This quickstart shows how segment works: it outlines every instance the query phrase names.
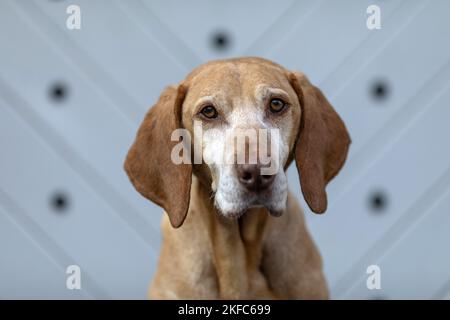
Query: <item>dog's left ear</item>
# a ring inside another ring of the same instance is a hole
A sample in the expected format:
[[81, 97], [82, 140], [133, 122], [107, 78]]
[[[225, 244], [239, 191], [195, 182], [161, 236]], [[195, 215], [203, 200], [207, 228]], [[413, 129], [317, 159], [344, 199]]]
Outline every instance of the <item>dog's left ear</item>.
[[294, 153], [296, 164], [300, 177], [300, 182], [303, 195], [308, 205], [313, 212], [318, 213], [322, 213], [326, 211], [327, 207], [327, 197], [325, 188], [328, 183], [341, 169], [346, 159], [351, 139], [343, 122], [321, 91], [316, 87], [311, 84], [304, 74], [297, 73], [289, 73], [288, 77], [291, 84], [298, 96], [302, 111], [300, 126]]

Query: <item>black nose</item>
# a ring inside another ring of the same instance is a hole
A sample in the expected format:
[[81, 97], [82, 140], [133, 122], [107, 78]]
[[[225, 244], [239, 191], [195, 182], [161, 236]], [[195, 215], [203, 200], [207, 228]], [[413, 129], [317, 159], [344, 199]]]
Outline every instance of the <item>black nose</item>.
[[275, 178], [275, 175], [261, 175], [261, 166], [257, 164], [238, 164], [236, 168], [239, 181], [241, 184], [251, 191], [261, 191], [268, 188], [273, 182]]

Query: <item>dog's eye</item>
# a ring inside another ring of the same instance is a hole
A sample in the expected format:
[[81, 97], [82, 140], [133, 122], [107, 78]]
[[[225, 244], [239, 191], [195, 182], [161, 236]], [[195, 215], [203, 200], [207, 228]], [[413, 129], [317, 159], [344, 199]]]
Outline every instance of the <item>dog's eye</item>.
[[206, 106], [205, 107], [204, 106], [200, 112], [202, 115], [209, 119], [213, 119], [218, 117], [218, 113], [214, 106]]
[[282, 111], [286, 105], [281, 99], [275, 98], [276, 99], [272, 99], [270, 103], [270, 111], [274, 113], [276, 113]]

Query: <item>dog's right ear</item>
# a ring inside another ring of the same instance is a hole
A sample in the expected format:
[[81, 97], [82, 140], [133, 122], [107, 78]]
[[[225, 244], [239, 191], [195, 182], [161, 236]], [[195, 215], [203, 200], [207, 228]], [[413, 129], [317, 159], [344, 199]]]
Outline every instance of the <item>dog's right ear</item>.
[[189, 206], [192, 169], [192, 164], [176, 164], [171, 161], [171, 149], [180, 142], [170, 140], [173, 131], [182, 127], [181, 122], [181, 109], [187, 90], [184, 85], [180, 85], [176, 88], [172, 87], [166, 88], [155, 105], [148, 112], [139, 129], [134, 143], [127, 154], [124, 167], [131, 181], [138, 192], [146, 198], [163, 207], [168, 214], [172, 226], [176, 228], [182, 225], [186, 217]]

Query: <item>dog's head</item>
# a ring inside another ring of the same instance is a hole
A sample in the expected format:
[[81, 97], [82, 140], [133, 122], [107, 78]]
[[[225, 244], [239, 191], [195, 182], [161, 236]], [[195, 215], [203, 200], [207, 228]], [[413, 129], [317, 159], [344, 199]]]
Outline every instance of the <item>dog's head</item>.
[[179, 86], [166, 88], [156, 105], [149, 111], [140, 127], [135, 141], [126, 158], [125, 168], [133, 184], [140, 193], [165, 209], [173, 226], [178, 227], [183, 223], [189, 207], [191, 180], [193, 173], [211, 190], [217, 210], [226, 217], [238, 217], [253, 206], [265, 206], [274, 217], [282, 214], [286, 207], [287, 193], [286, 169], [294, 158], [299, 172], [302, 192], [311, 210], [317, 213], [325, 212], [327, 205], [325, 186], [340, 170], [346, 158], [350, 142], [350, 138], [344, 124], [319, 89], [312, 85], [303, 74], [291, 72], [276, 64], [260, 58], [241, 58], [211, 62], [196, 68]]

